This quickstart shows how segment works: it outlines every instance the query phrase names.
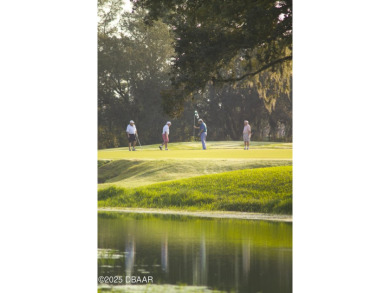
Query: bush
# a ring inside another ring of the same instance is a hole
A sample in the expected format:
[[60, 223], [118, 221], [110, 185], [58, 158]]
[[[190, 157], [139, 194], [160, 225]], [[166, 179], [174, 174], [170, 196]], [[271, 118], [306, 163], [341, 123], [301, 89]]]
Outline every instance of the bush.
[[124, 195], [126, 191], [126, 189], [118, 187], [112, 186], [109, 187], [104, 189], [100, 189], [98, 192], [98, 201], [103, 200], [104, 200], [115, 197], [120, 195]]

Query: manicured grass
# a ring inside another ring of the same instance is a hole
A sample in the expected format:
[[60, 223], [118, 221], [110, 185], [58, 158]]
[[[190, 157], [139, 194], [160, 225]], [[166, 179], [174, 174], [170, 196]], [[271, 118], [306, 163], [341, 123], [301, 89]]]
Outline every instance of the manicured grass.
[[[106, 149], [98, 151], [98, 188], [99, 206], [112, 207], [140, 207], [199, 210], [214, 210], [281, 213], [291, 214], [291, 189], [292, 143], [252, 142], [250, 151], [244, 151], [242, 142], [232, 141], [208, 142], [208, 151], [200, 150], [200, 142], [173, 143], [169, 144], [169, 151], [160, 151], [157, 144], [138, 147], [136, 152], [129, 152], [127, 148]], [[270, 168], [277, 166], [288, 166], [290, 167]], [[200, 175], [210, 175], [205, 177]]]
[[277, 159], [288, 160], [292, 160], [292, 143], [254, 142], [251, 143], [251, 147], [249, 151], [243, 151], [243, 142], [231, 141], [227, 141], [225, 142], [207, 142], [208, 148], [206, 151], [201, 150], [201, 146], [200, 142], [173, 143], [169, 144], [169, 151], [161, 151], [158, 149], [158, 145], [150, 145], [139, 147], [137, 147], [137, 152], [129, 151], [127, 147], [123, 148], [106, 149], [98, 151], [98, 160], [115, 160], [124, 159], [128, 160], [139, 159], [160, 160], [169, 159], [249, 159], [261, 159], [272, 160]]
[[[244, 159], [228, 160], [200, 160], [182, 159], [180, 160], [173, 159], [169, 160], [114, 160], [107, 163], [100, 163], [98, 174], [99, 189], [111, 186], [130, 188], [156, 183], [166, 182], [164, 181], [188, 178], [203, 175], [213, 174], [237, 170], [266, 167], [292, 165], [292, 160], [248, 160]], [[97, 161], [100, 162], [108, 162], [106, 161]]]
[[[244, 145], [242, 141], [207, 141], [207, 148], [211, 150], [212, 149], [243, 149]], [[250, 149], [292, 149], [292, 143], [270, 142], [250, 142]], [[202, 146], [200, 140], [195, 142], [169, 142], [169, 150], [201, 150]], [[148, 145], [144, 145], [141, 147], [137, 144], [136, 148], [140, 150], [148, 150], [152, 151], [159, 150], [158, 148], [159, 144]], [[128, 147], [104, 149], [100, 151], [106, 151], [127, 150], [128, 152]]]
[[112, 186], [98, 191], [98, 207], [131, 207], [188, 209], [193, 210], [216, 210], [273, 213], [286, 214], [292, 214], [292, 166], [274, 167], [234, 171], [211, 175], [207, 175], [161, 183], [130, 189]]

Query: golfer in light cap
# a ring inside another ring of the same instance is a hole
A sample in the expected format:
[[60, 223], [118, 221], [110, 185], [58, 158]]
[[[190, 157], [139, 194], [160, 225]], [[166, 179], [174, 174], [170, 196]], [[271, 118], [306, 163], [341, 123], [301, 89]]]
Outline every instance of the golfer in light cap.
[[161, 151], [162, 149], [165, 144], [165, 150], [168, 150], [169, 134], [169, 128], [171, 124], [171, 122], [169, 121], [165, 124], [167, 125], [164, 125], [162, 133], [163, 143], [159, 147]]
[[129, 143], [129, 151], [131, 151], [131, 145], [133, 151], [136, 151], [135, 146], [136, 142], [137, 130], [133, 120], [130, 120], [129, 124], [127, 127], [126, 131]]

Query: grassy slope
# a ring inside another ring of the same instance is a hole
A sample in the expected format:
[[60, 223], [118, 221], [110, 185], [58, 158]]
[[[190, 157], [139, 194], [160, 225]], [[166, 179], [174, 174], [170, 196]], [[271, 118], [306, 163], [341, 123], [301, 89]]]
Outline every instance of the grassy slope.
[[251, 150], [245, 152], [242, 148], [242, 142], [232, 141], [226, 141], [224, 142], [208, 142], [208, 151], [199, 150], [200, 146], [199, 142], [173, 143], [169, 145], [169, 151], [160, 151], [157, 145], [149, 145], [138, 148], [138, 152], [129, 152], [127, 148], [120, 148], [101, 150], [98, 151], [98, 175], [99, 189], [114, 186], [131, 188], [171, 180], [180, 179], [209, 174], [214, 174], [229, 171], [263, 167], [292, 165], [292, 143], [255, 142], [251, 143]]
[[293, 163], [289, 160], [278, 160], [274, 161], [260, 160], [152, 160], [114, 160], [98, 168], [98, 175], [99, 189], [114, 186], [131, 188], [171, 180], [187, 178], [196, 176], [220, 173], [230, 171], [266, 167], [291, 165]]
[[234, 171], [218, 174], [201, 176], [162, 183], [154, 184], [147, 186], [130, 189], [111, 187], [99, 190], [98, 195], [99, 200], [98, 205], [101, 207], [107, 206], [116, 207], [139, 207], [162, 208], [171, 208], [205, 210], [218, 210], [275, 213], [288, 214], [292, 213], [292, 166], [276, 167]]

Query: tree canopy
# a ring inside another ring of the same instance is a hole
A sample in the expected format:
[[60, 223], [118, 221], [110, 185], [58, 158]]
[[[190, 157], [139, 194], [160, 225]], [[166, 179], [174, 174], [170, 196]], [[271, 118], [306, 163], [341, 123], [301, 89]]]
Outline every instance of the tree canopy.
[[[248, 0], [131, 0], [134, 4], [134, 9], [144, 9], [148, 11], [144, 18], [146, 24], [151, 25], [160, 19], [168, 25], [175, 35], [173, 63], [170, 72], [172, 85], [180, 94], [183, 98], [205, 88], [208, 83], [215, 84], [234, 83], [240, 86], [249, 86], [257, 89], [261, 98], [264, 98], [269, 110], [274, 108], [278, 92], [289, 92], [291, 73], [292, 49], [292, 1]], [[272, 86], [274, 95], [266, 95], [266, 91]], [[172, 94], [172, 99], [178, 102], [177, 94]]]
[[158, 137], [160, 130], [156, 127], [169, 117], [163, 111], [161, 103], [160, 92], [169, 85], [168, 73], [170, 64], [166, 62], [173, 53], [171, 34], [166, 25], [160, 22], [156, 22], [153, 27], [148, 27], [142, 22], [143, 12], [132, 13], [123, 10], [123, 0], [101, 0], [99, 4], [98, 51], [98, 103], [99, 147], [103, 148], [122, 145], [126, 143], [126, 136], [124, 131], [130, 119], [135, 120], [145, 143], [150, 142], [147, 138]]
[[[291, 62], [285, 60], [276, 63], [257, 73], [264, 65], [266, 60], [270, 65], [277, 56], [283, 59], [281, 40], [258, 46], [253, 40], [257, 29], [253, 29], [251, 37], [242, 31], [243, 23], [235, 32], [227, 30], [225, 43], [220, 35], [229, 22], [228, 12], [234, 14], [234, 5], [228, 9], [220, 4], [228, 1], [189, 1], [190, 6], [198, 3], [199, 7], [193, 11], [198, 17], [197, 26], [186, 27], [186, 13], [178, 10], [188, 8], [172, 5], [178, 1], [150, 1], [155, 7], [148, 7], [138, 2], [133, 10], [126, 10], [124, 0], [98, 0], [99, 21], [98, 28], [98, 148], [127, 146], [125, 130], [130, 119], [135, 120], [142, 144], [159, 143], [161, 138], [161, 129], [168, 119], [172, 122], [172, 131], [170, 137], [172, 141], [188, 141], [193, 139], [194, 110], [197, 110], [208, 126], [208, 140], [236, 140], [241, 138], [243, 120], [250, 120], [255, 140], [291, 140], [292, 108], [291, 83]], [[225, 17], [209, 10], [212, 3], [216, 5], [213, 9], [222, 9]], [[239, 1], [231, 1], [238, 5], [236, 11], [238, 15], [243, 13]], [[251, 44], [252, 48], [243, 48], [246, 37]], [[263, 2], [251, 1], [251, 7]], [[278, 5], [270, 6], [270, 10], [279, 9]], [[232, 38], [232, 45], [228, 46], [227, 38]], [[177, 17], [180, 21], [175, 26], [173, 22]], [[291, 50], [286, 44], [285, 49], [287, 53]], [[196, 59], [203, 54], [205, 59]], [[275, 46], [273, 52], [270, 48], [271, 44]], [[213, 12], [218, 20], [213, 20]], [[287, 34], [285, 41], [292, 36]], [[221, 37], [220, 42], [213, 38]], [[249, 6], [246, 13], [251, 14]], [[195, 35], [186, 35], [186, 31]]]

